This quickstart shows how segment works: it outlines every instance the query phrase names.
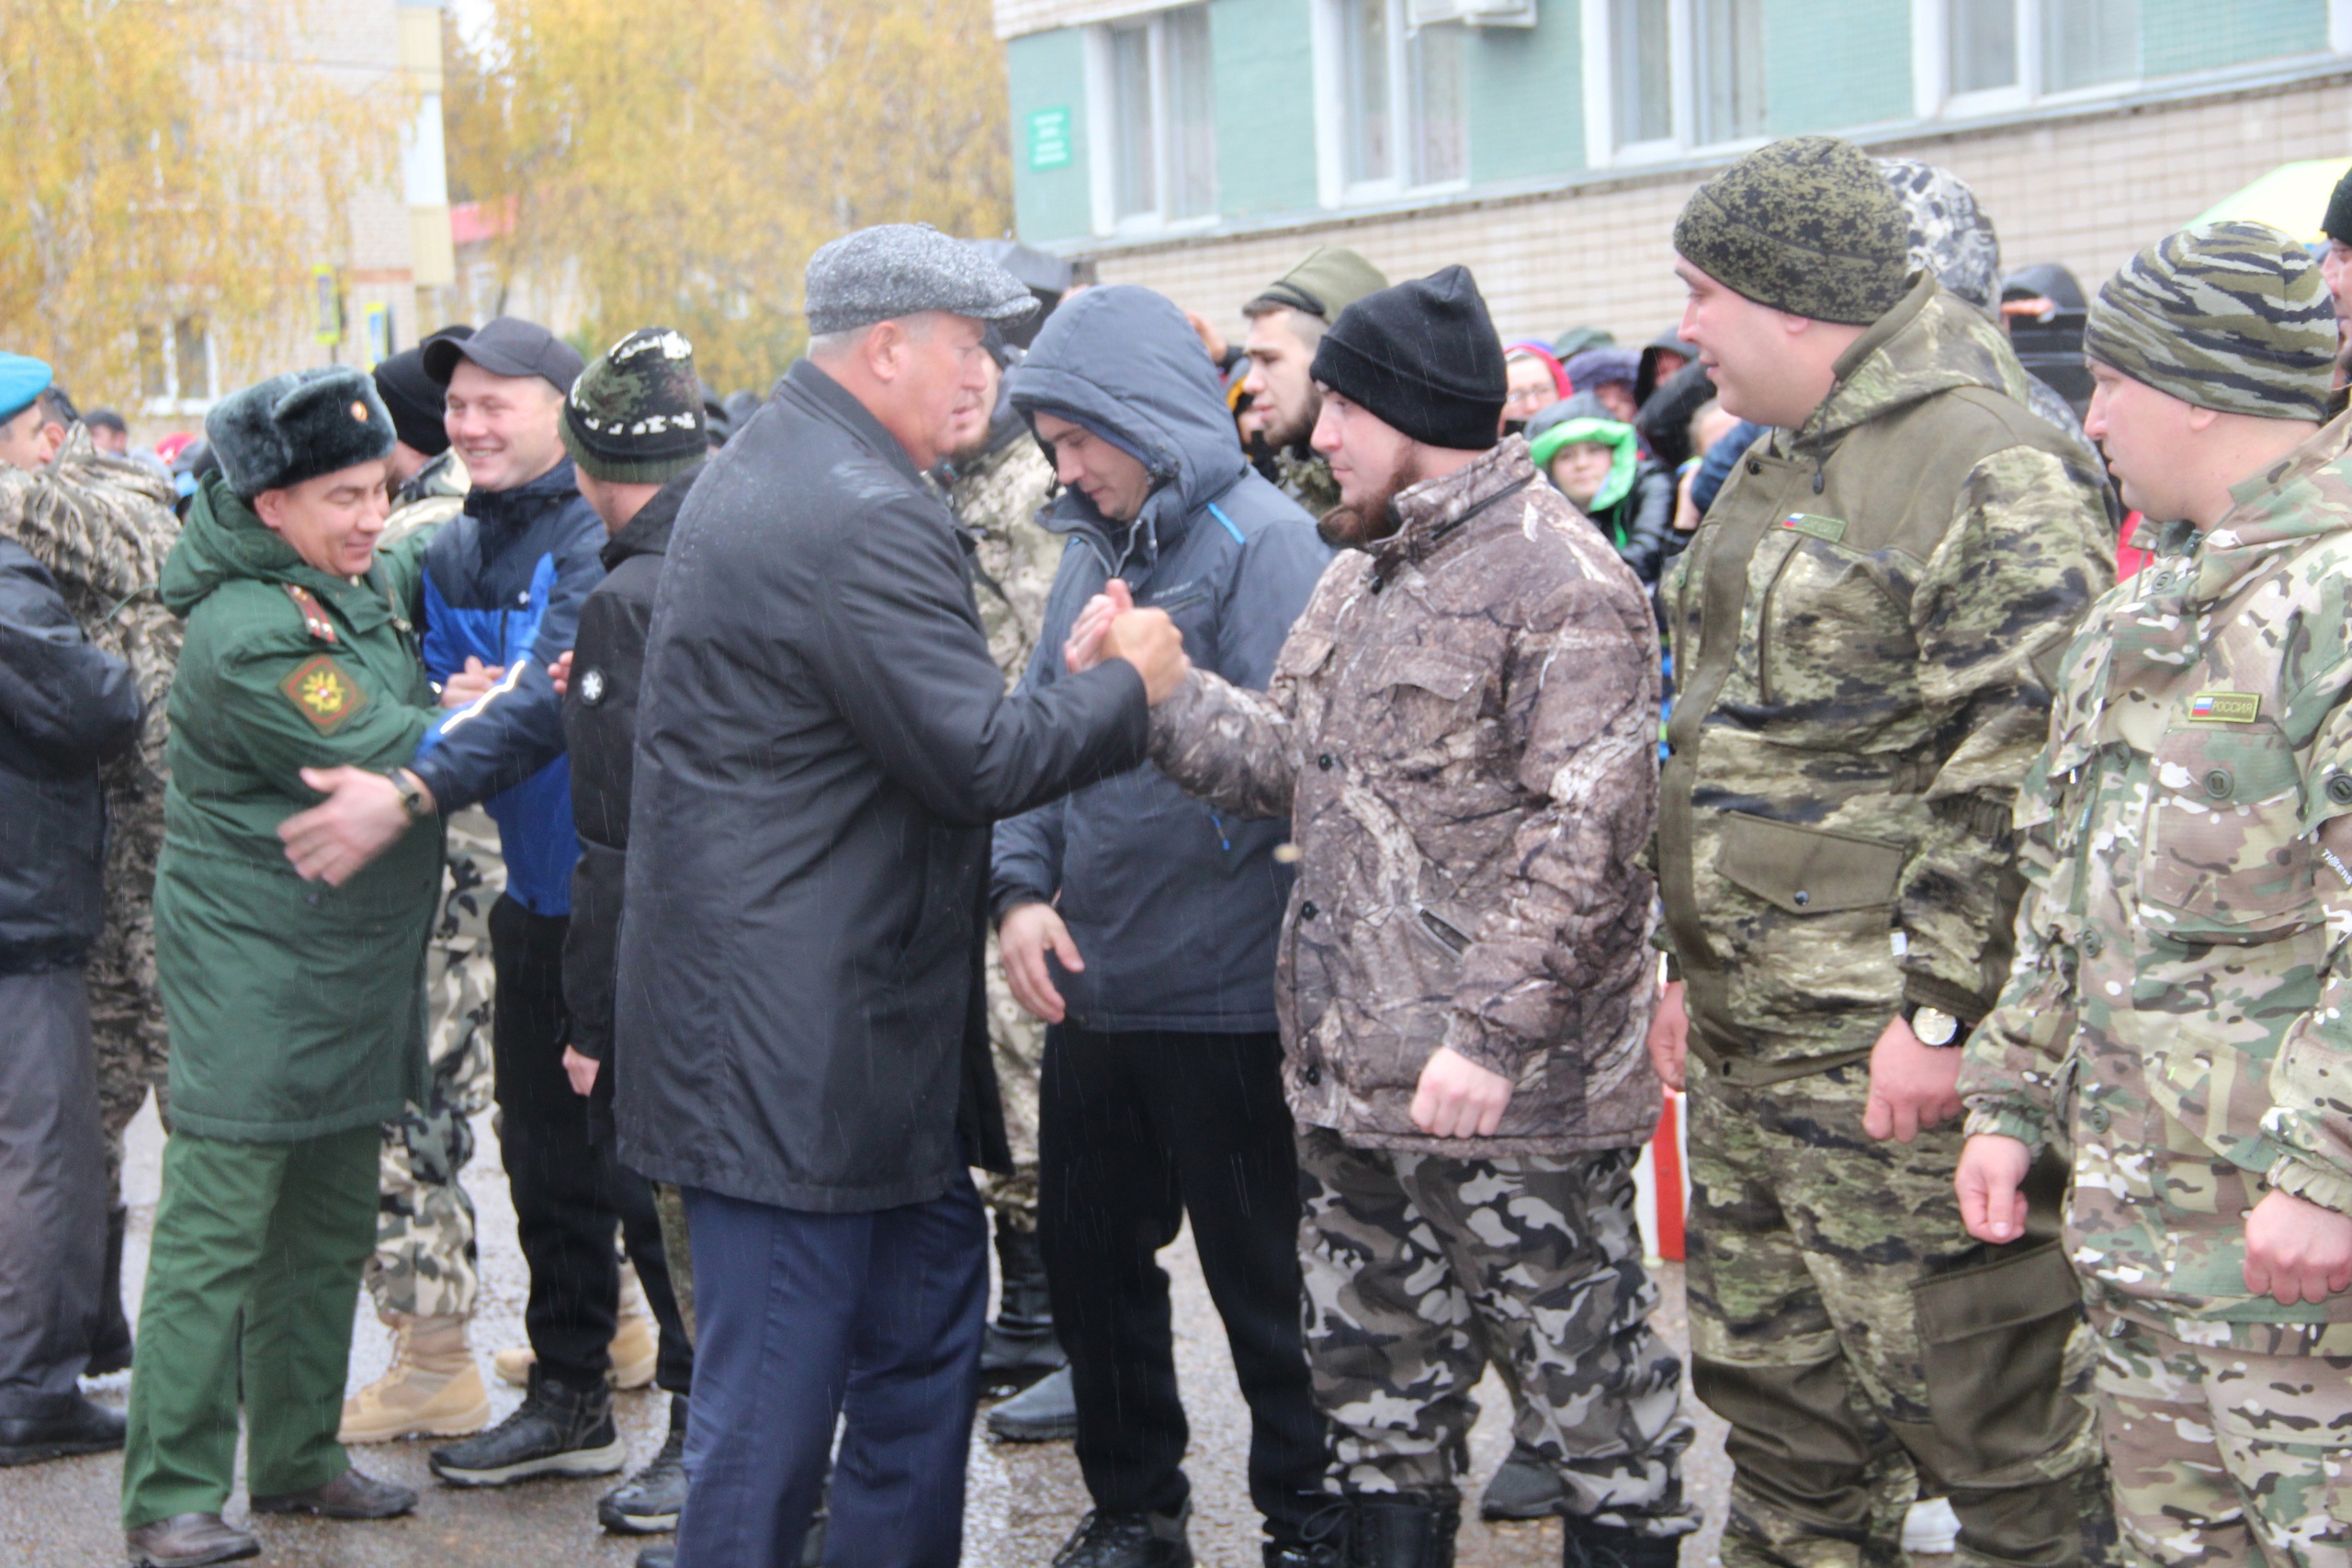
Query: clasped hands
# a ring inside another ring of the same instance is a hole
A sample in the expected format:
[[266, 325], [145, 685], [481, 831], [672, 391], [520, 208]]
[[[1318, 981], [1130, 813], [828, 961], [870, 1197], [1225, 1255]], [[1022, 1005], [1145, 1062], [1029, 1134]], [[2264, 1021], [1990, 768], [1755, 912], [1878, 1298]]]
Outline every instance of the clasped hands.
[[1080, 673], [1109, 659], [1125, 659], [1144, 681], [1148, 703], [1155, 706], [1172, 694], [1190, 668], [1181, 633], [1163, 610], [1136, 608], [1127, 585], [1115, 577], [1084, 606], [1063, 647], [1065, 663], [1071, 673]]

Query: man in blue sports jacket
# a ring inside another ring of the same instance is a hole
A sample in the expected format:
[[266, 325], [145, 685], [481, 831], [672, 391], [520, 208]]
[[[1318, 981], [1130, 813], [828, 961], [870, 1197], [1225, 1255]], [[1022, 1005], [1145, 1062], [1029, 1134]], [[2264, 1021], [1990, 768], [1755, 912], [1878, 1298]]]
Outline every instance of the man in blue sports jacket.
[[[495, 978], [493, 1043], [502, 1151], [531, 1281], [526, 1317], [535, 1356], [526, 1403], [496, 1428], [433, 1452], [434, 1472], [457, 1485], [497, 1485], [539, 1474], [595, 1475], [618, 1471], [627, 1454], [612, 1422], [606, 1377], [618, 1300], [613, 1172], [588, 1137], [584, 1102], [573, 1093], [561, 1061], [571, 1025], [561, 995], [561, 961], [578, 846], [560, 703], [548, 669], [572, 643], [582, 604], [601, 580], [605, 526], [580, 492], [559, 432], [562, 400], [583, 367], [581, 355], [537, 323], [499, 317], [465, 340], [443, 339], [424, 346], [425, 374], [447, 389], [445, 424], [473, 480], [464, 509], [425, 548], [421, 651], [447, 710], [398, 778], [341, 771], [314, 782], [333, 792], [327, 803], [288, 824], [286, 837], [300, 870], [338, 880], [371, 856], [407, 816], [482, 803], [499, 826], [508, 885], [489, 917]], [[656, 1244], [631, 1234], [630, 1253], [658, 1316], [673, 1321], [674, 1304]]]

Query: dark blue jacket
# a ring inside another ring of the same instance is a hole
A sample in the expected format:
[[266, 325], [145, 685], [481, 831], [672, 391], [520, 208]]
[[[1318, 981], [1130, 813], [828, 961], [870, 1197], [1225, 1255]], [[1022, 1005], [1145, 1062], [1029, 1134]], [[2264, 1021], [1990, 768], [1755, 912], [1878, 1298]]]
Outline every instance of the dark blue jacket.
[[490, 695], [442, 716], [422, 742], [413, 766], [445, 814], [480, 800], [499, 825], [509, 895], [534, 913], [559, 917], [570, 911], [572, 871], [580, 852], [572, 814], [560, 700], [547, 673], [548, 665], [572, 645], [582, 604], [605, 575], [599, 554], [606, 536], [601, 522], [576, 489], [573, 465], [568, 457], [540, 479], [509, 491], [469, 491], [463, 513], [443, 527], [428, 547], [424, 559], [423, 656], [436, 683], [463, 668], [469, 655], [507, 669], [507, 676]]
[[130, 666], [90, 643], [74, 620], [51, 574], [15, 542], [0, 537], [0, 974], [29, 973], [80, 964], [101, 930], [107, 818], [98, 764], [134, 742], [143, 711]]
[[[1106, 433], [1146, 462], [1158, 485], [1132, 525], [1108, 525], [1080, 491], [1067, 491], [1043, 519], [1049, 529], [1069, 536], [1023, 690], [1043, 691], [1068, 678], [1060, 649], [1079, 612], [1113, 575], [1126, 581], [1139, 605], [1163, 607], [1182, 629], [1191, 660], [1242, 687], [1264, 689], [1282, 645], [1331, 557], [1305, 512], [1247, 465], [1213, 368], [1176, 306], [1145, 288], [1091, 289], [1057, 310], [1009, 379], [1012, 405], [1026, 417], [1047, 412]], [[1246, 821], [1217, 814], [1145, 763], [997, 827], [991, 910], [1055, 898], [1087, 967], [1080, 974], [1054, 972], [1073, 1024], [1098, 1031], [1272, 1032], [1276, 1026], [1272, 991], [1276, 939], [1292, 874], [1272, 855], [1288, 836], [1288, 819]]]

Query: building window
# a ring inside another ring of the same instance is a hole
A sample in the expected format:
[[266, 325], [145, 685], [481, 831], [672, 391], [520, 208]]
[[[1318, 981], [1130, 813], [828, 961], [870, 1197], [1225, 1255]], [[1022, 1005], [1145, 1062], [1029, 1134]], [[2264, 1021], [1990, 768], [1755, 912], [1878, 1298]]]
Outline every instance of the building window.
[[1464, 31], [1457, 23], [1411, 26], [1404, 0], [1329, 0], [1332, 42], [1336, 45], [1340, 161], [1343, 186], [1350, 196], [1376, 196], [1413, 187], [1459, 183], [1467, 177]]
[[2037, 96], [2135, 80], [2140, 71], [2140, 0], [1941, 0], [1944, 10], [1941, 34], [1946, 50], [1944, 96], [1963, 100], [1961, 109], [1994, 109]]
[[215, 364], [208, 323], [202, 316], [186, 316], [175, 320], [168, 331], [150, 326], [138, 328], [136, 335], [140, 383], [143, 412], [154, 415], [202, 413], [215, 397]]
[[1762, 136], [1767, 126], [1761, 0], [1610, 0], [1607, 17], [1614, 147], [1667, 152], [1692, 145], [1711, 145]]
[[1099, 29], [1098, 73], [1099, 121], [1109, 129], [1108, 217], [1113, 227], [1155, 224], [1213, 215], [1216, 209], [1216, 146], [1208, 8], [1205, 5], [1182, 7]]

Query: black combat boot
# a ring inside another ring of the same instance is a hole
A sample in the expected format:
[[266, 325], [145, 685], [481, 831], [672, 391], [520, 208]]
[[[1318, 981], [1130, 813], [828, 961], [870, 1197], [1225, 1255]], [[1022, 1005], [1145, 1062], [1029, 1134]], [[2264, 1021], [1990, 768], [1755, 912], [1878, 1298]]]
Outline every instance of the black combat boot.
[[1018, 1442], [1066, 1441], [1077, 1436], [1078, 1419], [1070, 1371], [1065, 1367], [1037, 1381], [1022, 1393], [994, 1407], [985, 1419], [989, 1435], [1001, 1440]]
[[1035, 1230], [1016, 1230], [1000, 1215], [996, 1218], [994, 1238], [1000, 1270], [999, 1314], [985, 1329], [980, 1362], [980, 1392], [984, 1397], [998, 1398], [1016, 1393], [1066, 1365], [1067, 1358], [1055, 1335], [1039, 1241]]
[[1052, 1559], [1052, 1568], [1193, 1568], [1194, 1559], [1188, 1540], [1189, 1503], [1175, 1515], [1091, 1511]]
[[1419, 1494], [1352, 1494], [1352, 1568], [1453, 1568], [1460, 1511], [1457, 1501], [1440, 1502]]
[[1266, 1528], [1269, 1538], [1262, 1545], [1262, 1568], [1354, 1568], [1351, 1553], [1354, 1511], [1347, 1497], [1317, 1493], [1305, 1499], [1305, 1512], [1294, 1520], [1268, 1520]]
[[122, 1305], [121, 1269], [128, 1218], [127, 1207], [112, 1207], [107, 1217], [107, 1247], [102, 1280], [99, 1324], [92, 1343], [85, 1375], [97, 1377], [126, 1370], [132, 1365], [133, 1348], [132, 1332]]
[[1480, 1503], [1481, 1517], [1489, 1520], [1531, 1520], [1549, 1517], [1560, 1511], [1568, 1495], [1556, 1467], [1528, 1444], [1515, 1441], [1511, 1451], [1485, 1491]]
[[526, 1401], [496, 1427], [431, 1452], [429, 1466], [443, 1481], [464, 1487], [495, 1486], [538, 1476], [593, 1476], [615, 1473], [622, 1468], [627, 1456], [611, 1415], [612, 1390], [600, 1379], [590, 1389], [572, 1390], [550, 1379], [536, 1362], [531, 1368]]
[[645, 1468], [599, 1499], [598, 1520], [606, 1530], [630, 1535], [675, 1530], [688, 1486], [682, 1461], [689, 1403], [684, 1395], [672, 1395], [670, 1409], [670, 1427], [661, 1450]]
[[1623, 1528], [1601, 1524], [1589, 1517], [1564, 1515], [1562, 1568], [1677, 1568], [1682, 1536], [1645, 1536]]

